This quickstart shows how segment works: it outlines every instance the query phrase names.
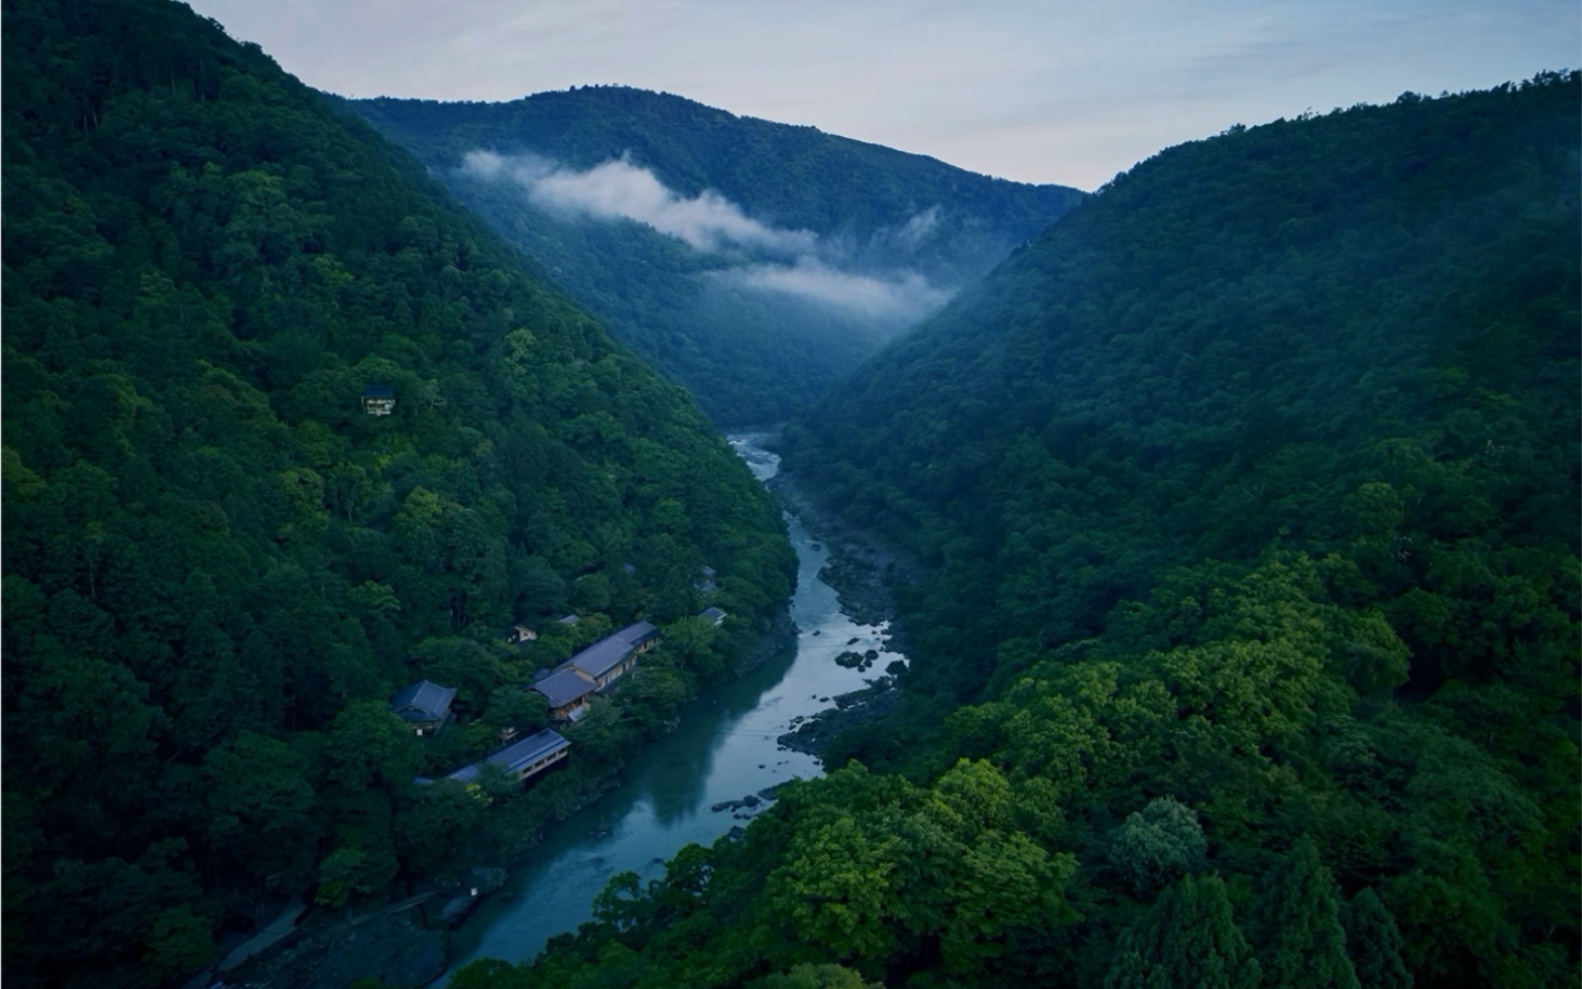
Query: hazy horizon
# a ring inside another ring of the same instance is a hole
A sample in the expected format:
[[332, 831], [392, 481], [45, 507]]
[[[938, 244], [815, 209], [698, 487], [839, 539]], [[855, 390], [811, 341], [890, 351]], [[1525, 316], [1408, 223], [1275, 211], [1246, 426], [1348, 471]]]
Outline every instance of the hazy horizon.
[[548, 0], [524, 6], [504, 0], [461, 0], [441, 8], [402, 0], [288, 0], [266, 6], [236, 0], [195, 0], [193, 8], [222, 22], [235, 38], [254, 42], [310, 85], [345, 96], [504, 101], [580, 85], [618, 84], [679, 95], [741, 115], [800, 125], [931, 157], [972, 171], [1019, 181], [1093, 188], [1166, 147], [1248, 124], [1363, 103], [1387, 103], [1407, 90], [1426, 94], [1484, 88], [1578, 65], [1582, 45], [1582, 7], [1556, 0], [1511, 4], [1477, 0], [1406, 0], [1400, 3], [1215, 0], [1188, 6], [1155, 0], [1055, 5], [1017, 1], [979, 8], [939, 1], [909, 4], [815, 2], [798, 6], [795, 17], [762, 0], [726, 5], [700, 0]]

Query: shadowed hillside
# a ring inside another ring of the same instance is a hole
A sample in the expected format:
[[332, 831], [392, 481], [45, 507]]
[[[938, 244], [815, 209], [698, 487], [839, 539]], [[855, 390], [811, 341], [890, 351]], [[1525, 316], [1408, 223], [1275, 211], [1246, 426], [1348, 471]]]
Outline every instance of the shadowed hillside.
[[[7, 0], [4, 6], [4, 590], [5, 960], [8, 985], [155, 986], [193, 974], [298, 892], [328, 907], [508, 854], [571, 808], [644, 737], [658, 733], [698, 685], [733, 667], [787, 596], [794, 562], [775, 506], [679, 388], [661, 381], [427, 178], [417, 162], [186, 7], [163, 0]], [[446, 782], [417, 788], [415, 775], [441, 776], [548, 719], [543, 698], [523, 690], [534, 674], [600, 634], [641, 617], [662, 625], [669, 639], [575, 727], [568, 767], [528, 792], [488, 776], [486, 795]], [[398, 688], [425, 678], [454, 689], [454, 724], [419, 739], [386, 705]], [[724, 629], [699, 618], [698, 571], [718, 572], [711, 601], [732, 615]], [[505, 632], [520, 623], [540, 632], [536, 641], [508, 646]]]

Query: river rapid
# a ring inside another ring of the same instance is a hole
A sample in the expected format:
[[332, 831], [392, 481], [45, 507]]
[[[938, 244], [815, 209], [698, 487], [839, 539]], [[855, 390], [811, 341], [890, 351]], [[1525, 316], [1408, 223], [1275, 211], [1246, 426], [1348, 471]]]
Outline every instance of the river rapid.
[[[797, 588], [789, 609], [799, 631], [795, 643], [736, 681], [710, 689], [685, 708], [678, 730], [652, 743], [623, 769], [623, 784], [554, 828], [513, 873], [506, 887], [484, 902], [452, 936], [452, 970], [486, 956], [517, 962], [532, 959], [550, 938], [592, 919], [592, 900], [614, 874], [630, 870], [644, 881], [664, 875], [663, 862], [688, 843], [708, 845], [764, 807], [712, 809], [794, 778], [815, 778], [824, 772], [815, 757], [779, 747], [776, 739], [796, 726], [793, 722], [832, 707], [834, 696], [862, 689], [900, 655], [886, 650], [887, 625], [859, 625], [842, 612], [834, 590], [818, 577], [829, 553], [794, 516], [785, 516], [799, 563]], [[768, 434], [754, 433], [726, 437], [762, 483], [778, 472], [778, 458], [760, 445]], [[834, 657], [847, 650], [862, 652], [872, 649], [880, 653], [867, 675], [837, 664]]]

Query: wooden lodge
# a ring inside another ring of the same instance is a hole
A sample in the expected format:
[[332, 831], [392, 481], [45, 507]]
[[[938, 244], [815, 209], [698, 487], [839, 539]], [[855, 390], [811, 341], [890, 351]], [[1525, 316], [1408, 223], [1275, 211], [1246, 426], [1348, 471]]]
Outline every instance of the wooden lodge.
[[403, 689], [391, 698], [390, 710], [403, 720], [414, 734], [421, 736], [437, 733], [452, 717], [451, 705], [456, 695], [456, 689], [442, 686], [423, 679]]
[[627, 626], [615, 633], [613, 637], [618, 637], [630, 644], [636, 653], [644, 653], [658, 645], [661, 640], [661, 636], [657, 627], [648, 621], [641, 621]]
[[638, 663], [638, 657], [656, 646], [662, 640], [658, 628], [648, 621], [632, 624], [593, 643], [556, 667], [553, 673], [535, 680], [530, 689], [545, 695], [552, 716], [558, 719], [575, 721], [586, 712], [589, 697], [613, 684]]
[[606, 688], [636, 665], [638, 656], [654, 647], [660, 640], [659, 630], [651, 622], [642, 621], [628, 626], [595, 642], [570, 658], [561, 668], [573, 668], [593, 682], [599, 690]]
[[447, 778], [466, 784], [474, 782], [485, 764], [497, 766], [520, 781], [525, 781], [568, 757], [571, 743], [554, 730], [545, 729], [492, 753], [479, 763], [470, 764], [450, 774]]
[[531, 689], [545, 696], [552, 717], [563, 720], [577, 721], [586, 711], [588, 698], [599, 688], [593, 681], [576, 669], [561, 669], [531, 684]]
[[699, 613], [698, 617], [708, 619], [713, 626], [717, 627], [721, 625], [728, 613], [717, 607], [710, 607]]

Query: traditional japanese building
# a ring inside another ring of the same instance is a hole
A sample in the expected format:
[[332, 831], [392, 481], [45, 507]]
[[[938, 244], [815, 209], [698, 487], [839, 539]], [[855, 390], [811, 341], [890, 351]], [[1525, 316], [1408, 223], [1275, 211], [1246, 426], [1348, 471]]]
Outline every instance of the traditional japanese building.
[[487, 756], [481, 763], [469, 764], [446, 777], [466, 784], [475, 781], [483, 764], [496, 765], [522, 782], [568, 757], [571, 743], [553, 729], [545, 729]]
[[392, 697], [390, 703], [390, 710], [403, 719], [414, 734], [425, 735], [437, 733], [452, 717], [451, 706], [456, 694], [456, 689], [442, 686], [426, 680], [422, 680], [405, 688]]
[[637, 652], [630, 644], [613, 636], [599, 640], [575, 655], [559, 668], [563, 671], [572, 670], [584, 676], [599, 689], [609, 686], [636, 665]]
[[638, 656], [656, 646], [661, 638], [659, 631], [651, 622], [641, 620], [595, 642], [570, 658], [560, 669], [575, 669], [587, 677], [600, 689], [607, 687], [636, 665]]
[[627, 626], [611, 636], [627, 642], [639, 653], [648, 651], [661, 642], [661, 636], [657, 627], [648, 621], [641, 621]]
[[575, 669], [563, 668], [534, 682], [530, 689], [540, 693], [546, 698], [552, 716], [558, 719], [575, 721], [587, 711], [587, 698], [597, 691], [598, 686], [592, 679]]

